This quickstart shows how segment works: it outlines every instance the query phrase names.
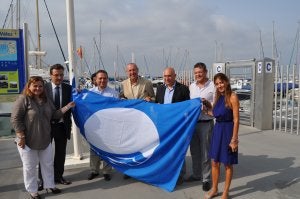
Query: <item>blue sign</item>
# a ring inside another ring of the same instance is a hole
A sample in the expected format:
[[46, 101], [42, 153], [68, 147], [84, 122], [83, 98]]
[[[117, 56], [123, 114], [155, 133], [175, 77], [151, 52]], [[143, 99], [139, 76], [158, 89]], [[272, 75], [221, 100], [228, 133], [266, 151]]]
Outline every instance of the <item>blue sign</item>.
[[22, 33], [23, 31], [19, 29], [0, 29], [0, 95], [5, 94], [16, 94], [20, 93], [23, 89], [26, 81], [25, 73], [24, 54], [23, 35]]

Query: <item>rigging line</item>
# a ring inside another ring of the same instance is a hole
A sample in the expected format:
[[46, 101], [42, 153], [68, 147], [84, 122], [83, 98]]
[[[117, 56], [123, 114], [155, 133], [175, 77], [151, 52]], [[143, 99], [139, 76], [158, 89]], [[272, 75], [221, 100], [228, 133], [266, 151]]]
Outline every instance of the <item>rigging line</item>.
[[148, 65], [145, 54], [144, 57], [145, 64], [147, 75], [150, 75], [150, 73]]
[[33, 44], [34, 49], [36, 49], [36, 45], [37, 46], [34, 41], [32, 37], [32, 35], [29, 29], [28, 31], [28, 35], [32, 44]]
[[89, 72], [90, 77], [92, 74], [89, 66], [85, 58], [86, 57], [83, 57], [84, 63], [85, 63], [87, 68]]
[[[101, 63], [104, 70], [105, 70], [105, 68], [101, 57], [101, 53], [100, 52], [97, 44], [95, 38], [93, 38], [94, 42], [95, 45], [99, 56], [99, 60]], [[99, 63], [99, 65], [100, 65], [100, 64]]]
[[122, 53], [120, 49], [118, 47], [118, 52], [120, 59], [121, 57], [121, 61], [123, 65], [124, 66], [122, 66], [125, 73], [126, 75], [126, 66], [127, 64]]
[[299, 39], [299, 36], [300, 26], [299, 24], [297, 31], [295, 39], [293, 46], [293, 47], [290, 60], [289, 63], [289, 68], [291, 65], [292, 61], [295, 49], [296, 44]]
[[[2, 29], [4, 29], [8, 16], [11, 10], [11, 6], [9, 6], [9, 8], [6, 16], [3, 24]], [[11, 3], [9, 5], [12, 5], [14, 0], [11, 0]]]
[[66, 60], [61, 44], [57, 34], [56, 30], [54, 26], [54, 24], [51, 17], [46, 1], [47, 0], [44, 0], [45, 6], [47, 10], [48, 15], [51, 22], [52, 27], [54, 31], [56, 38], [58, 42], [59, 47], [63, 57], [64, 61], [66, 64], [66, 65], [68, 72], [69, 70], [69, 68], [68, 63], [66, 63]]
[[177, 48], [177, 51], [175, 55], [174, 64], [173, 66], [176, 67], [177, 63], [178, 60], [177, 60], [180, 55], [180, 48]]
[[181, 62], [181, 63], [178, 68], [177, 70], [179, 71], [183, 70], [181, 69], [184, 68], [184, 65], [187, 54], [187, 49], [185, 49]]
[[[95, 46], [97, 51], [99, 56], [100, 56], [99, 53], [99, 51], [95, 38], [93, 38], [94, 46], [94, 48]], [[99, 62], [99, 68], [100, 70], [101, 62], [100, 64], [100, 59], [98, 60]]]

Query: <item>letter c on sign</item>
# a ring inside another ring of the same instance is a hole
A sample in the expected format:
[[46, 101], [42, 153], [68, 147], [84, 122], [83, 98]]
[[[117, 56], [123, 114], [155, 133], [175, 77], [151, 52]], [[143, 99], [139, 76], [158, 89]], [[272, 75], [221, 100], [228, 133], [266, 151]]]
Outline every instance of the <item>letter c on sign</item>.
[[267, 64], [266, 62], [266, 71], [267, 73], [271, 73], [272, 71], [272, 65], [269, 61]]

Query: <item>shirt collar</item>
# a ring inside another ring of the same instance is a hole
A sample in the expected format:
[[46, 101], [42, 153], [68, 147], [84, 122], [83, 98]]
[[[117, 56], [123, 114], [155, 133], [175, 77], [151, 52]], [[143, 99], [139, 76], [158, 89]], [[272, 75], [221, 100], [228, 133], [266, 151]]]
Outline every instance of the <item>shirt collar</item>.
[[[172, 87], [172, 89], [174, 89], [177, 81], [176, 80]], [[164, 83], [164, 85], [167, 89], [169, 87]]]
[[52, 82], [51, 81], [52, 87], [54, 90], [56, 86], [57, 88], [57, 86], [61, 88], [61, 84], [57, 85]]

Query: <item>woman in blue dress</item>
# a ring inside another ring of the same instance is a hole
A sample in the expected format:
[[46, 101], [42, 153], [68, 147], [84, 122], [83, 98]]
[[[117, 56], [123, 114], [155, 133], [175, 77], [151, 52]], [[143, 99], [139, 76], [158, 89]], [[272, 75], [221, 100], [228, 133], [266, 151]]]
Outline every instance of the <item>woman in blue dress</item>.
[[224, 73], [219, 73], [214, 76], [214, 82], [216, 89], [215, 99], [214, 104], [212, 109], [212, 113], [216, 120], [211, 140], [210, 155], [212, 162], [212, 189], [205, 196], [206, 199], [212, 198], [218, 195], [218, 183], [220, 172], [220, 164], [223, 163], [225, 167], [225, 171], [226, 173], [224, 190], [221, 199], [227, 199], [232, 178], [233, 170], [233, 164], [238, 164], [238, 140], [239, 118], [239, 102], [238, 97], [231, 89], [230, 83], [228, 78]]

